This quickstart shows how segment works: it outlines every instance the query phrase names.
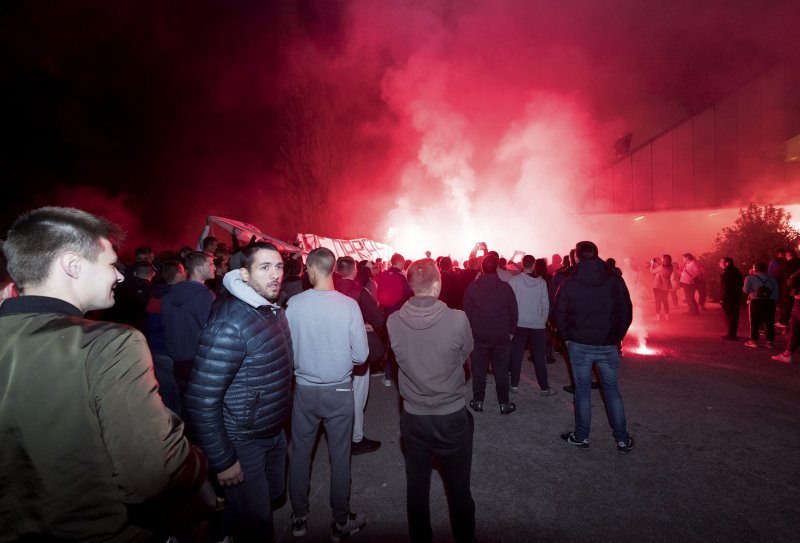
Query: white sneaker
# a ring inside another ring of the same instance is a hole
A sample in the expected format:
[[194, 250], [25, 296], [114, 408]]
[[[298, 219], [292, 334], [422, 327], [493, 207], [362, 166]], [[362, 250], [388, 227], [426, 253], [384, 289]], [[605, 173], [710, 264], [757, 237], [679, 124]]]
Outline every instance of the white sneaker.
[[751, 340], [748, 340], [748, 341], [744, 343], [744, 346], [752, 348], [757, 348], [759, 347], [758, 343], [755, 342]]
[[392, 385], [392, 381], [393, 380], [384, 378], [383, 380], [382, 378], [382, 382], [385, 387], [391, 387]]
[[791, 353], [787, 353], [785, 352], [780, 354], [772, 356], [771, 359], [777, 361], [786, 363], [790, 363], [792, 362], [792, 358]]

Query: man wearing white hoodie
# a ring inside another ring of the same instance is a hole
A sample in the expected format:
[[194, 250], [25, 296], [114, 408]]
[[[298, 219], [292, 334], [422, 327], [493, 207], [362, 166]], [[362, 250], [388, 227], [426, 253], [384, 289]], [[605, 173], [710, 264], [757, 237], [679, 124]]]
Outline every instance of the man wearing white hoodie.
[[535, 259], [533, 255], [526, 255], [522, 261], [524, 271], [510, 279], [509, 283], [516, 297], [518, 308], [518, 317], [517, 326], [511, 342], [511, 361], [510, 365], [511, 381], [511, 392], [517, 392], [519, 387], [523, 355], [526, 348], [530, 349], [537, 380], [541, 390], [540, 394], [544, 396], [553, 395], [557, 393], [549, 386], [546, 359], [546, 335], [545, 326], [549, 311], [549, 301], [547, 285], [544, 279], [533, 274]]

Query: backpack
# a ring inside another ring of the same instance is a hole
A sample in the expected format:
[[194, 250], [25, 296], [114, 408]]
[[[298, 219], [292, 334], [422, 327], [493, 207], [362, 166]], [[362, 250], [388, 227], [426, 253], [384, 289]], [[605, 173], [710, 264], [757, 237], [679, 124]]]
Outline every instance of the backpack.
[[759, 279], [763, 284], [757, 288], [755, 292], [757, 298], [762, 299], [767, 299], [771, 298], [772, 290], [767, 286], [766, 281], [759, 277]]

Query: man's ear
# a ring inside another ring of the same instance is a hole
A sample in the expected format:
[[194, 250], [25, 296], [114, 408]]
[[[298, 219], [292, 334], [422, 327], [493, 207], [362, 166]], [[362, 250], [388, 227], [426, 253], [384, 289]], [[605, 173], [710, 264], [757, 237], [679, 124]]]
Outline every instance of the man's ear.
[[0, 289], [0, 301], [16, 297], [19, 294], [16, 288], [16, 284], [13, 282], [9, 282], [6, 286]]
[[246, 268], [242, 267], [241, 269], [240, 267], [240, 274], [242, 281], [246, 283], [249, 282], [249, 272]]
[[70, 277], [74, 279], [78, 279], [82, 268], [82, 260], [81, 256], [73, 252], [64, 252], [59, 258], [59, 264], [62, 271]]

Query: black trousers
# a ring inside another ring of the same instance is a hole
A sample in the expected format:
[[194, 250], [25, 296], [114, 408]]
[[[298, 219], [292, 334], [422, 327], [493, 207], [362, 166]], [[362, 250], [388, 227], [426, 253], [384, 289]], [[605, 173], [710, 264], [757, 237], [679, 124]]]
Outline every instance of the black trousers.
[[454, 540], [458, 543], [470, 543], [474, 542], [475, 520], [475, 506], [470, 487], [474, 423], [473, 417], [465, 407], [454, 413], [445, 415], [415, 415], [402, 411], [400, 426], [407, 480], [407, 507], [410, 541], [425, 543], [433, 541], [430, 517], [430, 482], [433, 462], [438, 461], [449, 506], [450, 519]]
[[740, 305], [738, 300], [723, 300], [721, 305], [727, 322], [727, 335], [730, 337], [734, 337], [737, 335], [740, 315]]
[[750, 327], [750, 339], [753, 341], [758, 341], [760, 328], [763, 323], [765, 330], [765, 337], [766, 341], [770, 342], [774, 341], [775, 333], [775, 319], [776, 305], [774, 300], [766, 299], [751, 298], [749, 305]]
[[494, 375], [498, 404], [509, 404], [509, 398], [511, 344], [507, 333], [493, 337], [474, 336], [474, 349], [471, 355], [473, 399], [484, 401], [486, 384], [486, 375], [491, 361], [494, 371]]

